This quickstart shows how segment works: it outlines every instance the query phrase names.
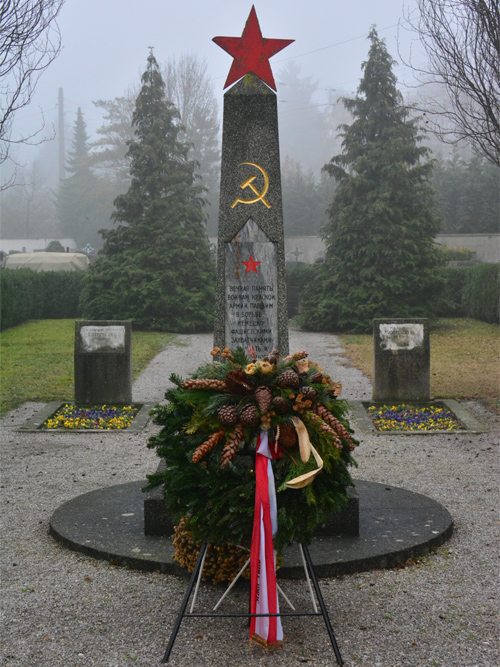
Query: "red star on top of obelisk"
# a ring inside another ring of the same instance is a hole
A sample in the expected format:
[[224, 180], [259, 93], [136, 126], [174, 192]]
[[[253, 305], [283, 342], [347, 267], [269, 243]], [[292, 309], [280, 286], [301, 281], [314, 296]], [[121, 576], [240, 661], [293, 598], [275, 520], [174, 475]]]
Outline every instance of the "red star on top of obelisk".
[[241, 37], [214, 37], [213, 41], [234, 58], [232, 65], [225, 83], [224, 89], [251, 71], [273, 89], [277, 90], [270, 65], [269, 59], [295, 40], [263, 38], [254, 6], [251, 10]]

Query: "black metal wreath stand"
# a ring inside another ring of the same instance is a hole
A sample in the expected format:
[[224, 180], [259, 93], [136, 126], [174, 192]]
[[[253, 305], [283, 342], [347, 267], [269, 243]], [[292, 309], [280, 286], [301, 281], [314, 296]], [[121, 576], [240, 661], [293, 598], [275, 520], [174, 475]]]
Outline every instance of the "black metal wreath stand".
[[[288, 616], [322, 616], [336, 657], [337, 662], [340, 667], [344, 665], [318, 582], [309, 551], [306, 545], [299, 545], [303, 555], [306, 577], [309, 583], [308, 574], [309, 573], [321, 611], [305, 612], [282, 612], [275, 614], [252, 614], [248, 612], [234, 613], [186, 612], [187, 607], [195, 585], [197, 590], [200, 580], [208, 544], [204, 542], [201, 547], [199, 555], [173, 629], [162, 662], [168, 662], [183, 619], [199, 617], [245, 617], [249, 619], [253, 617]], [[312, 598], [315, 609], [314, 598]]]

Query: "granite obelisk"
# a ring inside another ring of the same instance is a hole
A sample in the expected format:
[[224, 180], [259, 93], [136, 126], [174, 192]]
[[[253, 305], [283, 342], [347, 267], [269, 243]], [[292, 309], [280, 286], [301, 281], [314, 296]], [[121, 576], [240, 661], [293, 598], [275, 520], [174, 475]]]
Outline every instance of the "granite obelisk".
[[288, 354], [288, 326], [281, 181], [276, 93], [268, 58], [294, 40], [267, 40], [262, 38], [253, 7], [242, 38], [214, 38], [215, 42], [235, 57], [226, 85], [236, 82], [224, 95], [220, 208], [218, 233], [217, 288], [214, 345], [222, 348], [255, 346], [258, 357], [263, 357], [277, 347], [281, 354]]

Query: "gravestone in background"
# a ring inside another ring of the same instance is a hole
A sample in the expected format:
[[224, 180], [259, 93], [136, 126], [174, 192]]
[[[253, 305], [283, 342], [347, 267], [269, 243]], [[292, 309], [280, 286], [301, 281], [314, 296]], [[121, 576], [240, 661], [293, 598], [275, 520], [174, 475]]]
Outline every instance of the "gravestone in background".
[[277, 347], [283, 356], [288, 353], [288, 324], [281, 182], [276, 93], [251, 71], [224, 94], [224, 106], [220, 205], [218, 239], [218, 269], [214, 340], [215, 346], [233, 348], [255, 346], [258, 357], [263, 357]]
[[430, 400], [430, 349], [428, 325], [428, 320], [423, 318], [394, 319], [373, 319], [374, 358], [373, 402], [405, 402], [409, 401], [426, 402]]
[[132, 402], [132, 366], [131, 343], [131, 321], [77, 321], [75, 326], [74, 370], [75, 380], [75, 403], [80, 405], [99, 404], [128, 404]]

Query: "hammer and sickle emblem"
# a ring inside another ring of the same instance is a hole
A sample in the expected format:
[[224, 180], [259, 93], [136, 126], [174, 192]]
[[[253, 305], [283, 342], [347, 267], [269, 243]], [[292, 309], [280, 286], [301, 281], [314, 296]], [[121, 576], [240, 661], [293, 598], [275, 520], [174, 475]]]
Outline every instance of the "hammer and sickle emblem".
[[272, 206], [264, 199], [269, 187], [269, 178], [267, 172], [257, 164], [249, 162], [244, 162], [237, 166], [248, 165], [256, 167], [262, 174], [264, 178], [264, 188], [260, 193], [253, 183], [257, 176], [251, 176], [240, 184], [240, 189], [250, 188], [256, 196], [255, 198], [249, 200], [237, 198], [230, 207], [233, 208], [239, 203], [246, 204], [253, 204], [260, 201], [268, 208]]

